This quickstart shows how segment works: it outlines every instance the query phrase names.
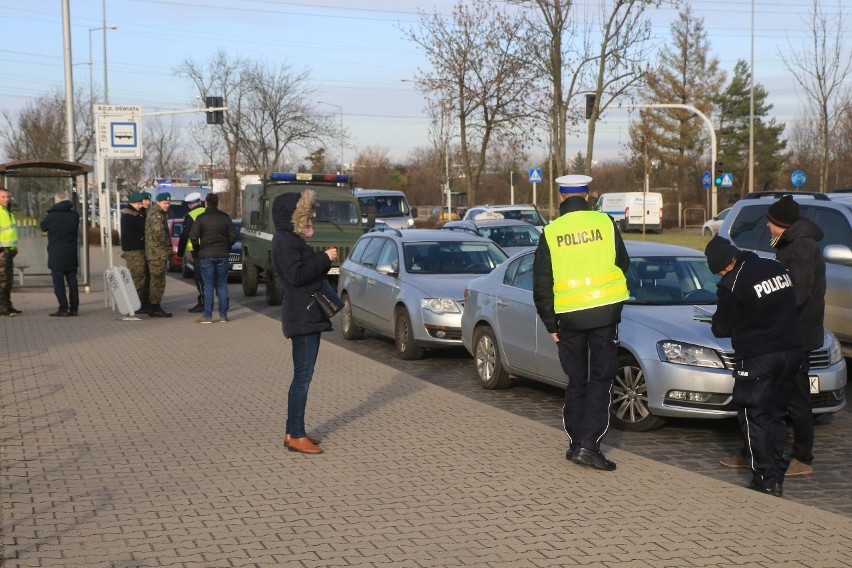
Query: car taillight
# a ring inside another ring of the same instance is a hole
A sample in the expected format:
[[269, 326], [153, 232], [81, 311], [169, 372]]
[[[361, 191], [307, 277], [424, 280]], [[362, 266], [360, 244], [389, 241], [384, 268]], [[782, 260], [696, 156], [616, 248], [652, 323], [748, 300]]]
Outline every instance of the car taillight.
[[624, 211], [624, 215], [626, 219], [629, 219], [629, 207], [626, 207]]
[[469, 289], [466, 287], [464, 291], [464, 301], [466, 305], [468, 302], [469, 293]]

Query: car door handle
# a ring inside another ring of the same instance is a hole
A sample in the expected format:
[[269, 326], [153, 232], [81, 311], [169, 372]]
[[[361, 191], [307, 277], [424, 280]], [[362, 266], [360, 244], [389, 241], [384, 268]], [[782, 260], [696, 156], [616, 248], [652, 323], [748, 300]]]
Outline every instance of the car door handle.
[[510, 304], [506, 301], [501, 299], [498, 299], [496, 302], [497, 307], [506, 307]]

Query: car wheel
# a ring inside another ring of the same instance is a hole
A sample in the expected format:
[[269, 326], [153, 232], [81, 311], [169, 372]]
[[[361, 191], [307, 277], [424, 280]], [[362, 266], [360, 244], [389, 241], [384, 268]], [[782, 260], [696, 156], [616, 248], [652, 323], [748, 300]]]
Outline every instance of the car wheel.
[[344, 305], [341, 314], [341, 324], [343, 337], [348, 340], [355, 340], [362, 339], [364, 334], [364, 329], [358, 326], [355, 322], [352, 313], [351, 303], [347, 294], [344, 294], [342, 298]]
[[407, 312], [404, 308], [398, 308], [395, 315], [395, 322], [394, 337], [396, 349], [400, 358], [404, 360], [415, 360], [420, 359], [424, 356], [425, 350], [414, 343], [414, 334], [410, 318]]
[[245, 258], [243, 261], [242, 276], [242, 287], [244, 295], [247, 296], [252, 297], [256, 295], [258, 286], [258, 271], [256, 265], [250, 262], [247, 262]]
[[273, 306], [281, 305], [283, 297], [283, 285], [280, 279], [275, 272], [271, 262], [267, 266], [265, 273], [266, 275], [266, 287], [265, 291], [267, 304]]
[[503, 363], [493, 330], [488, 326], [483, 326], [476, 329], [473, 340], [474, 350], [474, 366], [481, 387], [491, 390], [508, 388], [512, 383]]
[[713, 232], [709, 227], [705, 227], [703, 231], [704, 236], [711, 237], [713, 236]]
[[665, 423], [665, 419], [651, 414], [648, 403], [647, 387], [644, 373], [635, 358], [628, 353], [623, 353], [619, 355], [617, 373], [612, 389], [612, 403], [610, 409], [613, 425], [620, 430], [641, 432], [661, 428]]

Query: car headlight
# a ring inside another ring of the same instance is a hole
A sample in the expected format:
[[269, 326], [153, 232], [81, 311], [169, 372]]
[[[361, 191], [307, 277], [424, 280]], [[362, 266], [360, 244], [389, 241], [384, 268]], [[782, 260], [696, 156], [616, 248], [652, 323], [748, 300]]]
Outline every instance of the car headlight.
[[659, 357], [663, 361], [675, 364], [706, 367], [717, 368], [724, 368], [724, 364], [715, 350], [709, 348], [691, 344], [667, 340], [656, 343]]
[[453, 313], [461, 313], [461, 310], [456, 302], [452, 299], [438, 298], [425, 298], [421, 300], [421, 308], [431, 311], [436, 314]]
[[833, 365], [839, 363], [843, 358], [842, 350], [839, 342], [836, 337], [832, 334], [826, 334], [829, 340], [827, 343], [828, 352], [829, 356], [829, 365]]

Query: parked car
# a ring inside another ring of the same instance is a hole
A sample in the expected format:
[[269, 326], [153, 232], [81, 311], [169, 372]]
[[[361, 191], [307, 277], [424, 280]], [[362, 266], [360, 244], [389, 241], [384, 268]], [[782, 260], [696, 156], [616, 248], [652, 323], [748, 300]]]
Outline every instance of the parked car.
[[444, 224], [440, 229], [463, 232], [491, 239], [510, 255], [519, 250], [537, 246], [541, 234], [540, 229], [524, 221], [505, 219], [468, 220], [452, 221]]
[[172, 253], [169, 259], [168, 271], [181, 271], [183, 263], [182, 260], [178, 254], [178, 246], [183, 227], [183, 223], [182, 219], [168, 219], [167, 222], [172, 244]]
[[414, 228], [414, 219], [418, 213], [416, 209], [411, 208], [404, 193], [400, 191], [392, 190], [370, 189], [356, 188], [353, 193], [358, 199], [362, 216], [362, 222], [366, 229], [372, 219], [377, 223], [381, 222], [389, 226], [400, 229]]
[[424, 357], [425, 350], [461, 346], [460, 320], [464, 305], [462, 300], [465, 286], [470, 279], [489, 272], [508, 257], [495, 243], [486, 238], [452, 231], [421, 229], [400, 230], [388, 229], [366, 233], [359, 239], [341, 268], [338, 291], [345, 305], [341, 313], [341, 325], [344, 338], [351, 340], [363, 337], [365, 328], [394, 339], [399, 358], [410, 360]]
[[724, 220], [731, 210], [730, 207], [721, 211], [715, 216], [703, 223], [702, 228], [702, 234], [709, 237], [716, 235]]
[[[228, 279], [240, 279], [242, 275], [242, 223], [241, 219], [234, 219], [233, 221], [237, 235], [237, 240], [231, 248], [229, 254], [229, 264]], [[190, 252], [186, 250], [182, 264], [182, 273], [185, 278], [192, 278], [194, 271], [194, 262]]]
[[445, 206], [441, 206], [432, 208], [430, 215], [437, 223], [443, 223], [449, 221], [462, 219], [463, 211], [456, 207], [450, 207], [449, 209]]
[[609, 192], [600, 195], [593, 208], [598, 211], [606, 213], [612, 217], [620, 231], [625, 232], [633, 230], [638, 231], [644, 230], [658, 232], [662, 231], [663, 217], [663, 195], [658, 192]]
[[[640, 241], [625, 241], [632, 262], [626, 275], [631, 297], [625, 304], [619, 329], [618, 371], [612, 391], [611, 422], [623, 430], [644, 431], [661, 427], [668, 417], [697, 418], [723, 418], [737, 415], [732, 401], [733, 377], [733, 350], [729, 339], [714, 338], [709, 324], [694, 319], [695, 305], [710, 312], [715, 310], [717, 276], [711, 273], [702, 252], [684, 247]], [[474, 368], [481, 386], [487, 389], [505, 388], [511, 386], [511, 376], [521, 376], [564, 388], [567, 380], [559, 362], [557, 348], [538, 317], [532, 297], [532, 271], [534, 252], [523, 252], [514, 256], [488, 275], [471, 280], [465, 292], [465, 307], [461, 322], [463, 344], [474, 357]], [[846, 367], [837, 338], [826, 330], [823, 347], [811, 354], [811, 376], [818, 392], [811, 395], [815, 413], [834, 413], [845, 407]]]
[[475, 220], [481, 217], [486, 218], [495, 213], [502, 215], [504, 219], [512, 219], [524, 221], [538, 227], [543, 228], [547, 223], [534, 205], [524, 205], [517, 204], [513, 205], [479, 205], [469, 208], [465, 213], [462, 220]]
[[775, 252], [770, 243], [770, 235], [766, 219], [766, 211], [777, 199], [786, 194], [791, 194], [800, 206], [800, 216], [809, 219], [822, 228], [825, 237], [819, 242], [826, 262], [825, 327], [834, 333], [841, 342], [845, 355], [852, 358], [852, 266], [852, 202], [842, 196], [831, 198], [824, 194], [814, 193], [777, 191], [752, 193], [735, 203], [719, 230], [719, 235], [730, 240], [739, 248], [753, 251], [762, 256], [774, 258]]

